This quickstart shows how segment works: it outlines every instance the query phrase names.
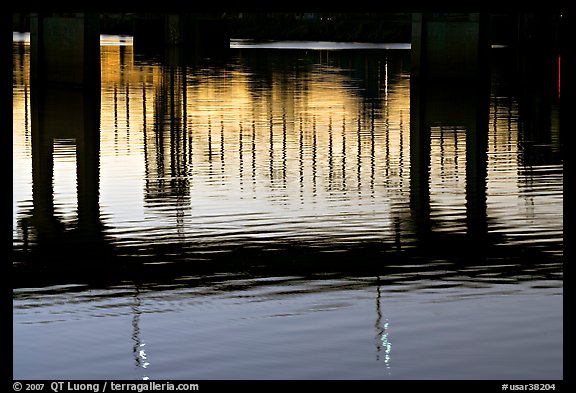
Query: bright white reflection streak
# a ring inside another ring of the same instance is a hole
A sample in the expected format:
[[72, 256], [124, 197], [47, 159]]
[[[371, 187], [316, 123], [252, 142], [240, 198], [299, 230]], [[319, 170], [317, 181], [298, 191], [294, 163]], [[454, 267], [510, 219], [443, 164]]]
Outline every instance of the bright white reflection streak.
[[381, 336], [382, 347], [384, 348], [384, 362], [388, 371], [390, 372], [391, 348], [391, 344], [388, 337], [389, 333], [388, 332], [389, 322], [387, 321], [384, 325], [384, 331]]
[[[135, 363], [137, 367], [141, 367], [147, 369], [150, 364], [148, 361], [148, 357], [144, 348], [146, 344], [141, 339], [140, 317], [142, 313], [141, 309], [142, 301], [140, 298], [140, 292], [138, 287], [136, 287], [134, 297], [134, 305], [131, 307], [133, 315], [132, 322], [132, 340], [134, 343], [133, 347], [133, 351], [135, 358]], [[142, 380], [147, 380], [150, 378], [146, 375], [143, 375]]]
[[391, 343], [389, 339], [389, 322], [387, 318], [382, 325], [382, 314], [381, 295], [380, 276], [376, 279], [378, 283], [376, 289], [376, 317], [375, 326], [377, 334], [376, 335], [378, 341], [376, 345], [376, 349], [377, 353], [376, 357], [377, 361], [380, 360], [380, 352], [384, 350], [384, 363], [389, 376], [391, 372]]

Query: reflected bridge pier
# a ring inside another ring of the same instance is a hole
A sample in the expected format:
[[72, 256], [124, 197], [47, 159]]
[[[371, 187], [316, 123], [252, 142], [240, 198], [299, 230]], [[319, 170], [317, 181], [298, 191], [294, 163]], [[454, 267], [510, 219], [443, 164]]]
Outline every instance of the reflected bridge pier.
[[[412, 59], [410, 95], [410, 153], [411, 171], [410, 200], [412, 221], [415, 234], [425, 249], [446, 247], [455, 248], [472, 247], [480, 252], [488, 245], [487, 236], [486, 187], [490, 84], [489, 63], [489, 52], [490, 46], [485, 15], [477, 14], [413, 14]], [[442, 132], [456, 132], [465, 129], [466, 163], [466, 235], [464, 241], [452, 235], [441, 238], [434, 231], [435, 224], [432, 219], [431, 204], [431, 134], [433, 129]]]
[[[99, 201], [100, 94], [99, 90], [70, 88], [59, 86], [33, 85], [31, 97], [32, 186], [33, 202], [32, 211], [19, 223], [25, 227], [24, 233], [30, 233], [31, 228], [36, 238], [37, 252], [54, 251], [58, 250], [60, 255], [78, 255], [78, 250], [85, 250], [82, 254], [90, 258], [106, 255], [110, 248], [101, 219]], [[62, 219], [54, 200], [54, 173], [55, 151], [58, 147], [67, 150], [75, 149], [77, 208], [77, 217], [72, 221]], [[24, 250], [28, 249], [25, 243]]]
[[[70, 262], [74, 262], [79, 254], [89, 259], [105, 258], [111, 250], [111, 244], [106, 238], [101, 218], [99, 201], [100, 111], [101, 92], [100, 87], [100, 43], [98, 21], [94, 15], [79, 14], [54, 15], [50, 14], [33, 14], [31, 21], [31, 132], [32, 158], [32, 209], [18, 221], [24, 235], [24, 252], [41, 255], [58, 255], [62, 257], [58, 262], [68, 262], [65, 256], [70, 255]], [[54, 164], [60, 150], [71, 156], [73, 151], [76, 170], [76, 216], [73, 220], [64, 216], [55, 202], [55, 177]], [[28, 247], [29, 236], [33, 237], [35, 247]]]
[[[54, 246], [87, 245], [99, 251], [99, 244], [106, 244], [105, 233], [99, 220], [98, 192], [99, 184], [98, 162], [99, 142], [99, 85], [94, 91], [88, 87], [89, 83], [67, 82], [60, 80], [50, 80], [45, 73], [33, 79], [32, 127], [34, 208], [33, 216], [38, 234], [47, 240], [41, 244]], [[412, 75], [411, 106], [411, 214], [419, 239], [437, 248], [436, 237], [432, 237], [435, 227], [431, 211], [430, 179], [431, 132], [435, 128], [443, 128], [450, 132], [450, 128], [464, 129], [466, 138], [466, 213], [467, 243], [482, 249], [487, 236], [486, 191], [486, 150], [489, 101], [487, 71], [482, 62], [469, 69], [469, 75], [434, 75], [433, 64], [428, 62]], [[186, 174], [186, 123], [181, 120], [187, 118], [186, 78], [182, 77], [183, 61], [176, 55], [166, 61], [162, 81], [158, 85], [155, 117], [162, 120], [153, 131], [159, 145], [148, 145], [146, 157], [159, 174], [179, 177]], [[58, 218], [54, 208], [53, 191], [54, 142], [75, 140], [76, 150], [79, 219], [77, 229], [69, 230]], [[146, 198], [151, 201], [172, 197], [183, 199], [183, 207], [188, 205], [190, 189], [184, 177], [182, 182], [166, 183], [147, 183]], [[481, 38], [481, 29], [474, 18], [466, 28], [478, 27], [476, 38], [468, 43], [475, 42], [479, 50], [485, 50], [488, 43]], [[444, 238], [454, 244], [460, 244], [458, 234], [452, 233]], [[37, 53], [41, 46], [33, 39], [32, 52]], [[412, 52], [416, 56], [422, 56], [417, 52]], [[37, 57], [35, 61], [46, 61]]]

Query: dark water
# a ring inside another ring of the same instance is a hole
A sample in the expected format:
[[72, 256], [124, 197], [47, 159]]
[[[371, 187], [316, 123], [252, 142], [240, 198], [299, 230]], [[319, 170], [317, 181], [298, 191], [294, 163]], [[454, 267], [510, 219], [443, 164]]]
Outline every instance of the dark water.
[[55, 89], [39, 92], [29, 85], [29, 41], [15, 34], [13, 52], [13, 377], [19, 379], [563, 379], [563, 167], [556, 75], [519, 72], [507, 48], [492, 49], [491, 79], [485, 90], [463, 85], [410, 85], [410, 51], [401, 45], [381, 48], [310, 42], [295, 50], [290, 42], [267, 48], [236, 42], [228, 58], [191, 61], [177, 51], [159, 59], [135, 55], [130, 37], [101, 37], [102, 84], [97, 94]]

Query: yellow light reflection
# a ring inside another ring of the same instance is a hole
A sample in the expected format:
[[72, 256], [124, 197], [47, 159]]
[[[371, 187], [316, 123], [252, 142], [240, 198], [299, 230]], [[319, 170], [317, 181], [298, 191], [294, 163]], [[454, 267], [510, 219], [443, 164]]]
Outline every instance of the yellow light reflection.
[[[160, 220], [163, 213], [151, 213], [149, 207], [159, 205], [171, 197], [179, 203], [178, 223], [186, 220], [186, 209], [195, 208], [197, 214], [212, 215], [211, 209], [233, 212], [264, 210], [283, 215], [301, 210], [303, 215], [330, 213], [331, 206], [346, 201], [349, 213], [371, 203], [382, 233], [391, 228], [394, 201], [405, 203], [410, 193], [410, 96], [409, 75], [383, 57], [379, 65], [342, 60], [329, 52], [313, 52], [318, 57], [301, 68], [263, 69], [240, 58], [219, 66], [184, 65], [169, 59], [163, 64], [134, 61], [134, 49], [129, 40], [107, 38], [101, 48], [100, 176], [101, 204], [114, 212], [119, 226], [127, 222], [121, 217], [139, 220], [150, 214]], [[519, 137], [516, 102], [512, 100], [506, 105], [498, 102], [491, 108], [488, 147], [487, 189], [488, 207], [505, 221], [518, 189]], [[433, 216], [447, 221], [462, 216], [465, 210], [466, 131], [458, 125], [452, 128], [443, 126], [431, 129], [430, 186]], [[28, 186], [18, 186], [16, 201], [30, 200], [30, 113], [29, 44], [24, 41], [13, 46], [13, 120], [14, 182], [26, 182]], [[378, 92], [366, 99], [361, 83], [376, 86]]]

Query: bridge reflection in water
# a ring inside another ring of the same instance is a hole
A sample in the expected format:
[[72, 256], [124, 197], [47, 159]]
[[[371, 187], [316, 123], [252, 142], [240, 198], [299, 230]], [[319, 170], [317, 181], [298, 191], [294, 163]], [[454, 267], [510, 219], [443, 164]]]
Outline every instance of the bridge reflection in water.
[[[23, 42], [16, 46], [23, 68], [16, 67], [24, 94], [15, 96], [15, 105], [25, 105], [23, 114], [31, 113], [32, 210], [20, 209], [15, 240], [16, 282], [61, 280], [63, 276], [78, 274], [92, 279], [151, 273], [155, 278], [205, 270], [257, 268], [263, 270], [358, 272], [378, 275], [395, 265], [421, 259], [498, 265], [503, 258], [521, 259], [527, 266], [543, 258], [561, 258], [561, 239], [553, 236], [529, 248], [522, 239], [538, 234], [507, 223], [507, 212], [496, 207], [514, 196], [492, 191], [528, 179], [516, 161], [518, 144], [525, 149], [519, 157], [528, 157], [535, 144], [525, 143], [518, 121], [518, 104], [514, 99], [502, 100], [496, 94], [505, 84], [493, 70], [492, 85], [473, 85], [411, 81], [407, 52], [370, 52], [292, 51], [258, 54], [246, 50], [221, 61], [190, 61], [181, 49], [171, 48], [161, 61], [133, 56], [131, 44], [101, 46], [102, 78], [99, 92], [42, 87], [31, 92], [25, 74], [29, 47]], [[64, 226], [54, 209], [53, 148], [63, 139], [76, 144], [77, 222]], [[558, 128], [549, 121], [549, 126], [529, 130], [551, 143], [550, 162], [561, 163]], [[553, 96], [542, 108], [549, 120], [553, 114]], [[45, 275], [37, 267], [47, 265], [63, 274]], [[22, 126], [15, 117], [16, 126], [27, 135], [28, 125]], [[498, 178], [500, 167], [512, 178]]]
[[[54, 377], [61, 369], [73, 376], [100, 375], [189, 378], [192, 363], [195, 378], [245, 378], [261, 373], [260, 367], [279, 364], [286, 375], [388, 378], [454, 375], [501, 375], [502, 364], [518, 362], [515, 375], [527, 375], [525, 364], [543, 375], [558, 375], [560, 317], [556, 295], [562, 290], [562, 155], [556, 96], [544, 92], [553, 79], [518, 90], [537, 70], [516, 75], [507, 51], [493, 51], [492, 81], [480, 86], [418, 80], [410, 75], [410, 54], [406, 51], [269, 51], [239, 50], [222, 60], [186, 58], [186, 53], [173, 47], [161, 60], [137, 56], [128, 38], [103, 37], [101, 84], [97, 90], [29, 85], [29, 46], [23, 41], [14, 44], [14, 278], [16, 373]], [[541, 361], [528, 360], [536, 342], [547, 348]], [[471, 370], [480, 359], [492, 359], [483, 371]]]

